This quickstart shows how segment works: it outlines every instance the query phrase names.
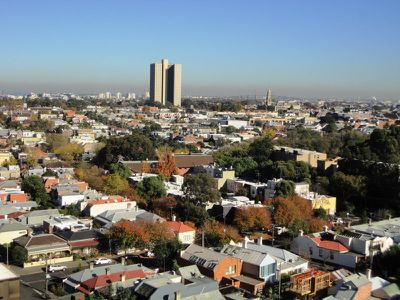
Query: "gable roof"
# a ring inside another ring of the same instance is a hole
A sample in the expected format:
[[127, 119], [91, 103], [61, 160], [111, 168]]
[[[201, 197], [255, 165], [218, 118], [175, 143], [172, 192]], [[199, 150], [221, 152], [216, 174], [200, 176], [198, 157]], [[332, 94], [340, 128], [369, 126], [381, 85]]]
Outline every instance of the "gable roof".
[[218, 264], [229, 256], [225, 254], [217, 252], [207, 248], [199, 246], [195, 244], [191, 244], [182, 254], [181, 257], [187, 261], [192, 262], [192, 263], [203, 267], [207, 269], [213, 270]]
[[341, 252], [346, 252], [349, 250], [345, 246], [338, 242], [337, 241], [323, 240], [319, 237], [310, 237], [311, 240], [315, 242], [318, 247], [329, 250]]
[[182, 222], [174, 221], [170, 221], [166, 222], [169, 228], [175, 233], [193, 232], [195, 232], [195, 229], [187, 225]]
[[66, 241], [59, 237], [53, 234], [39, 234], [41, 235], [31, 236], [23, 236], [14, 240], [20, 245], [26, 248], [35, 247], [46, 246], [51, 247], [55, 244], [66, 244]]

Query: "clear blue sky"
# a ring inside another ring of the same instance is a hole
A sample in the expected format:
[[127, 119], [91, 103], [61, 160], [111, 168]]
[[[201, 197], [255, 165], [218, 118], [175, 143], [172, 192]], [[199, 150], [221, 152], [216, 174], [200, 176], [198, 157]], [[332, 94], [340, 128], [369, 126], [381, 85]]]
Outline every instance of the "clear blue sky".
[[75, 0], [43, 0], [37, 1], [1, 0], [0, 5], [0, 90], [11, 92], [75, 91], [81, 93], [107, 91], [135, 91], [142, 93], [149, 80], [149, 64], [167, 58], [173, 63], [183, 63], [183, 94], [188, 95], [245, 95], [264, 94], [267, 88], [271, 87], [274, 94], [300, 96], [331, 97], [368, 97], [375, 96], [379, 99], [400, 99], [400, 0], [338, 0], [332, 1], [312, 0], [250, 1], [240, 0], [150, 0], [137, 1]]

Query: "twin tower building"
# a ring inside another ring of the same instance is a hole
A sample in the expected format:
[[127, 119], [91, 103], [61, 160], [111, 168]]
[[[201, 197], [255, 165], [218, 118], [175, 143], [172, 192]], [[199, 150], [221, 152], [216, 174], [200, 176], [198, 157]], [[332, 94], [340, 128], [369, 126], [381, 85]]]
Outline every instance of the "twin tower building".
[[167, 59], [162, 59], [162, 63], [154, 63], [150, 65], [150, 100], [160, 103], [164, 105], [171, 104], [174, 106], [181, 106], [181, 84], [182, 64], [169, 64]]

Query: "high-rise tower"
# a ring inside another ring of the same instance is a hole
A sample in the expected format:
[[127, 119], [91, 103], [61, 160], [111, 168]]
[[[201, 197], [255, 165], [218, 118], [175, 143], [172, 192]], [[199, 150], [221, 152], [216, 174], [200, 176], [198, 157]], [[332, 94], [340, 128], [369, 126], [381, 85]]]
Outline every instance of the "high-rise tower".
[[175, 64], [169, 65], [167, 59], [163, 59], [161, 63], [154, 63], [150, 65], [150, 100], [162, 103], [164, 106], [168, 101], [175, 106], [181, 106], [181, 82], [182, 64]]
[[272, 106], [272, 92], [270, 88], [269, 88], [266, 95], [266, 103], [265, 103], [267, 107], [270, 106]]

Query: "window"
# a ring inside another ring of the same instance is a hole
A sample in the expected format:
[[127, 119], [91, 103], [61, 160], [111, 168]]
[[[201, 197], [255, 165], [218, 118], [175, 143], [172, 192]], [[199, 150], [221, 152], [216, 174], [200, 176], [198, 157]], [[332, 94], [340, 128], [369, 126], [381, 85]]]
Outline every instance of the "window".
[[330, 259], [333, 260], [334, 258], [334, 252], [332, 251], [330, 251]]
[[226, 274], [227, 275], [235, 274], [236, 272], [236, 266], [234, 265], [230, 266], [228, 266]]
[[323, 255], [323, 250], [321, 249], [319, 249], [319, 256], [322, 257]]

